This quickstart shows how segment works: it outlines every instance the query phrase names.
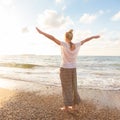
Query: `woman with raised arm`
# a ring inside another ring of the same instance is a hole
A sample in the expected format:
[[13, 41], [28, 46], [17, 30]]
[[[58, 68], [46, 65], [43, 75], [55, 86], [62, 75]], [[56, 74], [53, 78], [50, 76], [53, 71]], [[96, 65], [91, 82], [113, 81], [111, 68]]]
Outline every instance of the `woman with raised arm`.
[[90, 37], [83, 40], [79, 42], [75, 43], [72, 42], [73, 34], [73, 30], [69, 30], [69, 31], [65, 33], [65, 42], [61, 41], [57, 39], [53, 36], [42, 31], [36, 27], [36, 30], [41, 34], [53, 41], [60, 46], [61, 46], [61, 53], [62, 59], [60, 67], [60, 76], [62, 88], [63, 99], [64, 103], [64, 107], [61, 108], [61, 110], [66, 110], [64, 111], [71, 110], [77, 110], [77, 106], [79, 105], [80, 101], [80, 97], [77, 90], [77, 81], [76, 64], [76, 60], [80, 47], [80, 46], [89, 41], [93, 39], [96, 39], [100, 37], [99, 35]]

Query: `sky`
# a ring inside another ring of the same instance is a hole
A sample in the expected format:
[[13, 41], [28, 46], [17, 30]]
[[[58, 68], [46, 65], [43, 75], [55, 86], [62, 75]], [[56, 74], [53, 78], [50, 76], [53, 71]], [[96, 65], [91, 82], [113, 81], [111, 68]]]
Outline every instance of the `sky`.
[[48, 55], [60, 55], [60, 46], [54, 43], [53, 42], [37, 32], [35, 28], [36, 26], [40, 29], [54, 36], [59, 40], [64, 41], [64, 33], [70, 29], [73, 29], [74, 31], [73, 43], [83, 40], [88, 37], [95, 35], [100, 35], [100, 39], [95, 39], [91, 41], [84, 44], [80, 49], [79, 55], [91, 55], [114, 56], [120, 56], [120, 0], [0, 0], [0, 55], [11, 54], [25, 54]]

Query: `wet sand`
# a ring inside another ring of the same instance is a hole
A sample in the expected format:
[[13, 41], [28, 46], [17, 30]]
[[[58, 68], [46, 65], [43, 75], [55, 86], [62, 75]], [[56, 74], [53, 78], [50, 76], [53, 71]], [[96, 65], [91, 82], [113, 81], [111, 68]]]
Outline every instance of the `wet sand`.
[[80, 103], [78, 112], [68, 111], [70, 112], [64, 112], [59, 109], [59, 108], [63, 106], [63, 102], [61, 88], [62, 87], [48, 86], [41, 85], [39, 89], [33, 91], [20, 90], [0, 88], [0, 120], [120, 120], [120, 112], [119, 108], [120, 102], [119, 104], [120, 96], [120, 91], [107, 91], [97, 90], [83, 89], [79, 89], [79, 93], [81, 97], [81, 103]]

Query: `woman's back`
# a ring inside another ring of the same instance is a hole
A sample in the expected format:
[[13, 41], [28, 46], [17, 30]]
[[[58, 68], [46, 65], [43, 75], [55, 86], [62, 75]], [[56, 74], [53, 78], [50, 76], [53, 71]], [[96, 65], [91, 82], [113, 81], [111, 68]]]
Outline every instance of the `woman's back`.
[[72, 50], [70, 47], [69, 43], [63, 42], [61, 42], [61, 54], [62, 58], [61, 67], [66, 68], [76, 68], [76, 60], [81, 44], [81, 42], [73, 44]]

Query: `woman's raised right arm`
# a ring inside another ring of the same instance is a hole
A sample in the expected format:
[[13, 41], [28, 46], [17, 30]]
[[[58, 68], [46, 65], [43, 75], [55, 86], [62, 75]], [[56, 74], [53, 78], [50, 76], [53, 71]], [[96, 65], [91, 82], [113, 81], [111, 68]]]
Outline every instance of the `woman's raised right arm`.
[[57, 44], [60, 45], [61, 42], [53, 36], [49, 34], [42, 31], [36, 27], [36, 30], [41, 34], [53, 41]]
[[98, 35], [94, 36], [93, 36], [85, 39], [81, 41], [81, 45], [82, 45], [87, 42], [93, 39], [96, 39], [101, 37]]

